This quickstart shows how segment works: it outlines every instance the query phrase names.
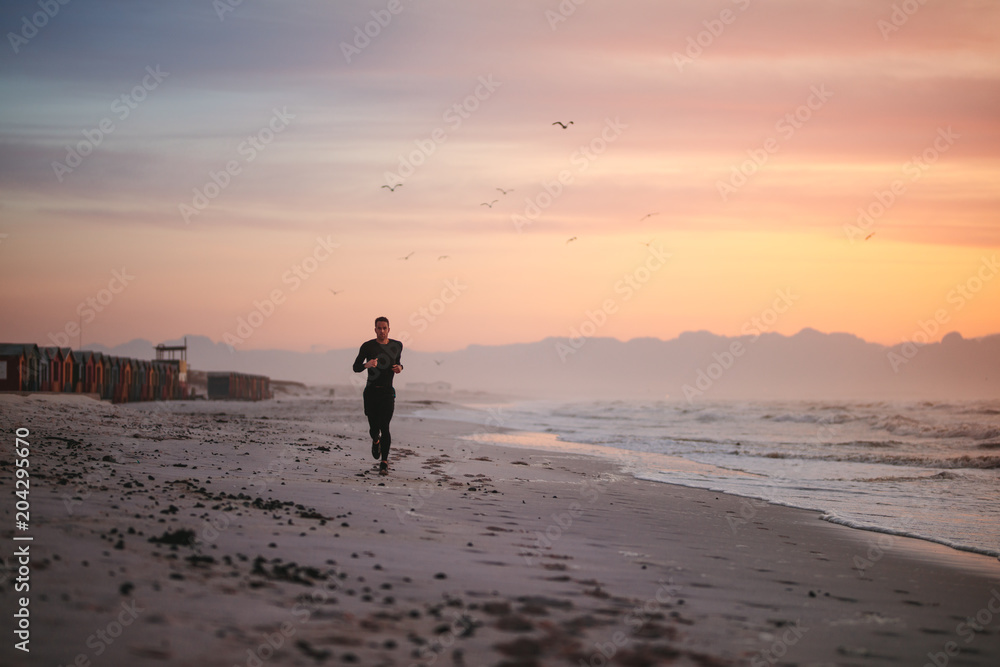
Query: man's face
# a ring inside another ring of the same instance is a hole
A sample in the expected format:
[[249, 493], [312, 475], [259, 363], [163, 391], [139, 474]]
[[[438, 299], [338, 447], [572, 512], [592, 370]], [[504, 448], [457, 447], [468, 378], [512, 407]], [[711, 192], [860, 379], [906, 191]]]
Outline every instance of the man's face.
[[375, 326], [375, 331], [377, 340], [381, 343], [387, 342], [389, 330], [389, 325], [384, 321], [379, 321]]

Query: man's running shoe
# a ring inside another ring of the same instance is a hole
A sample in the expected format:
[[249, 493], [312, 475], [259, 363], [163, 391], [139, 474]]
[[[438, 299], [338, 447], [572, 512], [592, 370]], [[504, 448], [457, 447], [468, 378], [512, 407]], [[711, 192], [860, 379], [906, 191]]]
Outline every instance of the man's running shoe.
[[380, 439], [374, 439], [372, 443], [372, 452], [373, 458], [377, 460], [381, 456], [380, 447]]

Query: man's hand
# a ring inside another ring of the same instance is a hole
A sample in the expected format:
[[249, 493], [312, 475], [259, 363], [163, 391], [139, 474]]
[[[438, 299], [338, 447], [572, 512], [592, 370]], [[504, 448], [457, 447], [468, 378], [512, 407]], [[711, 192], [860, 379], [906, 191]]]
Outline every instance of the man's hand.
[[398, 364], [392, 366], [392, 371], [397, 374], [401, 372], [402, 370], [402, 366]]
[[378, 364], [378, 359], [371, 359], [364, 363], [364, 368], [373, 368], [377, 366]]

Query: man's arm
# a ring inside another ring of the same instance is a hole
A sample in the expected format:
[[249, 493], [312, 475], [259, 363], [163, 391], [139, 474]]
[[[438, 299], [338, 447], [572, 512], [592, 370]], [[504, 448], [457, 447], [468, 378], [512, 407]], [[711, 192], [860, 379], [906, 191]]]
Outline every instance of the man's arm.
[[362, 345], [352, 367], [354, 372], [358, 373], [365, 370], [365, 347], [363, 343]]
[[401, 355], [403, 347], [402, 343], [400, 341], [398, 351], [395, 358], [395, 363], [392, 368], [393, 372], [397, 374], [403, 370], [403, 367], [401, 361]]

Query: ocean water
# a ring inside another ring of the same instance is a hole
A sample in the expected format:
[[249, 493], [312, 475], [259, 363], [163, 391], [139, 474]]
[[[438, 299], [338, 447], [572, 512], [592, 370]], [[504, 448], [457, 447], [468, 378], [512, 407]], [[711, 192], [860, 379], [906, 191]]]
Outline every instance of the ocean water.
[[[959, 549], [1000, 557], [1000, 401], [962, 402], [754, 402], [742, 401], [703, 403], [612, 401], [574, 402], [533, 401], [491, 405], [452, 406], [420, 411], [420, 416], [459, 420], [485, 426], [497, 424], [526, 432], [522, 434], [492, 434], [484, 436], [497, 442], [573, 450], [573, 442], [582, 445], [579, 450], [617, 460], [638, 478], [716, 490], [783, 505], [821, 511], [825, 520], [859, 528], [926, 539]], [[755, 505], [748, 503], [747, 514], [752, 516]]]

